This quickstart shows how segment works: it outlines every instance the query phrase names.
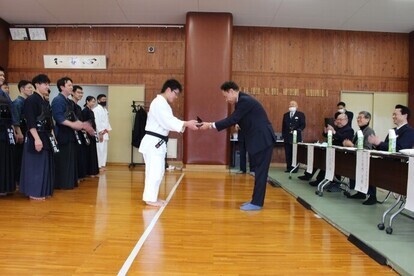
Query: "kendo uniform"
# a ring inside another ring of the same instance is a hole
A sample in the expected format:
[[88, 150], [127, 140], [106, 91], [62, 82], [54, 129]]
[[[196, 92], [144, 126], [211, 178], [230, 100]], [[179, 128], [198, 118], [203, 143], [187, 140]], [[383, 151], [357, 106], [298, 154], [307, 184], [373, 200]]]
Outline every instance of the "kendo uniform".
[[[109, 131], [112, 130], [111, 126], [109, 122], [109, 118], [107, 109], [98, 104], [93, 110], [95, 117], [95, 121], [98, 134], [99, 133], [105, 130]], [[108, 132], [103, 135], [103, 141], [98, 143], [97, 146], [98, 162], [99, 168], [105, 167], [106, 166], [107, 158], [108, 146], [109, 136]]]
[[25, 100], [24, 109], [28, 130], [35, 128], [42, 142], [43, 146], [42, 150], [39, 153], [35, 148], [34, 139], [30, 131], [27, 132], [26, 138], [24, 143], [22, 163], [19, 188], [20, 192], [30, 197], [48, 197], [53, 195], [53, 189], [54, 173], [55, 173], [52, 142], [53, 137], [52, 132], [53, 127], [51, 111], [49, 102], [41, 97], [42, 96], [35, 92]]
[[68, 99], [63, 94], [59, 93], [52, 101], [52, 111], [53, 117], [56, 123], [55, 129], [55, 133], [59, 149], [59, 153], [55, 154], [55, 178], [54, 185], [55, 189], [72, 189], [78, 186], [77, 149], [77, 132], [71, 128], [62, 124], [66, 119], [73, 122], [76, 121], [73, 108]]
[[167, 145], [169, 131], [183, 132], [185, 123], [174, 116], [171, 108], [166, 99], [162, 95], [158, 95], [152, 102], [148, 113], [148, 117], [145, 129], [146, 133], [141, 142], [139, 150], [143, 155], [145, 163], [145, 186], [143, 194], [143, 201], [157, 202], [158, 197], [159, 187], [165, 172], [165, 158], [167, 150]]
[[25, 137], [26, 137], [27, 127], [26, 121], [23, 108], [24, 108], [24, 106], [25, 98], [19, 95], [13, 102], [12, 105], [12, 112], [16, 121], [17, 122], [13, 125], [19, 127], [22, 133], [23, 137], [23, 143], [16, 143], [15, 148], [15, 179], [17, 183], [20, 181], [20, 176], [22, 159]]
[[[89, 145], [83, 145], [84, 149], [83, 151], [85, 154], [84, 158], [86, 161], [85, 160], [86, 166], [86, 175], [92, 176], [94, 175], [98, 175], [99, 173], [98, 161], [96, 143], [97, 145], [97, 136], [92, 136], [88, 134], [87, 134], [90, 142]], [[96, 127], [94, 113], [92, 110], [87, 107], [85, 107], [82, 111], [82, 120], [85, 122], [89, 122], [94, 130], [96, 131]]]
[[5, 92], [0, 89], [0, 194], [3, 195], [15, 192], [16, 188], [15, 175], [15, 168], [14, 170], [15, 163], [14, 154], [15, 146], [14, 131], [12, 127], [11, 101], [9, 97]]
[[[84, 145], [85, 146], [90, 144], [89, 136], [87, 135], [86, 131], [82, 130], [78, 131], [75, 131], [77, 136], [77, 157], [76, 164], [78, 171], [78, 178], [81, 179], [85, 178], [87, 174], [86, 173], [86, 161], [85, 154], [86, 154]], [[72, 100], [69, 100], [72, 106], [72, 110], [74, 110], [75, 119], [78, 120], [83, 121], [82, 118], [82, 111], [80, 106]]]

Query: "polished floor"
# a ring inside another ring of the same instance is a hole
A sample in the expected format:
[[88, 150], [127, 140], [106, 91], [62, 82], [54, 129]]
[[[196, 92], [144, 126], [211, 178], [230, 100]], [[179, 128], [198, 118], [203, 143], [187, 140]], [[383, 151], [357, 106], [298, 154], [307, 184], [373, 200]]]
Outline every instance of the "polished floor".
[[120, 166], [112, 166], [98, 178], [90, 178], [80, 183], [80, 187], [73, 190], [57, 190], [52, 198], [39, 202], [29, 200], [18, 193], [0, 198], [0, 206], [2, 217], [0, 227], [0, 275], [308, 275], [397, 275], [390, 267], [380, 265], [348, 241], [346, 236], [319, 217], [299, 204], [294, 197], [281, 188], [268, 187], [264, 209], [256, 212], [239, 211], [239, 204], [250, 199], [253, 183], [252, 176], [227, 173], [199, 172], [167, 172], [160, 190], [160, 197], [170, 199], [164, 208], [147, 207], [141, 201], [144, 179], [143, 168], [136, 168], [132, 171]]

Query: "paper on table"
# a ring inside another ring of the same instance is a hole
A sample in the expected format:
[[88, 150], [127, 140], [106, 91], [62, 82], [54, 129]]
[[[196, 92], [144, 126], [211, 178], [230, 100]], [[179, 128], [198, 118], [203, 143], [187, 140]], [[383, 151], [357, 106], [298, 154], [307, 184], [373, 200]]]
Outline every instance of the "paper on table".
[[314, 146], [310, 144], [309, 144], [307, 148], [307, 168], [306, 172], [310, 173], [310, 175], [313, 171], [313, 167], [314, 153]]
[[363, 150], [365, 151], [357, 151], [356, 169], [355, 186], [355, 190], [366, 194], [368, 192], [369, 180], [370, 158], [370, 153], [371, 152]]
[[327, 148], [326, 153], [326, 166], [325, 179], [330, 180], [328, 181], [333, 181], [335, 168], [335, 148]]
[[297, 163], [297, 146], [299, 146], [295, 143], [294, 145], [293, 143], [292, 152], [292, 162], [291, 166], [294, 167], [296, 167]]
[[407, 194], [405, 207], [406, 209], [411, 211], [414, 212], [414, 182], [413, 184], [414, 178], [414, 157], [409, 157], [408, 177], [407, 184]]

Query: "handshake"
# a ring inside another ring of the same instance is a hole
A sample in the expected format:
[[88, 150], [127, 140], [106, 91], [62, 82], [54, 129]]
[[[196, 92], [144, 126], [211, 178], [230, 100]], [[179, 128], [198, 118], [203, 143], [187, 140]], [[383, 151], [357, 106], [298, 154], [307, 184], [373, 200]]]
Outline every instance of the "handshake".
[[187, 121], [185, 122], [184, 126], [189, 128], [193, 130], [197, 130], [199, 129], [204, 130], [211, 129], [213, 123], [211, 123], [203, 122], [201, 118], [197, 116], [197, 120], [193, 120]]

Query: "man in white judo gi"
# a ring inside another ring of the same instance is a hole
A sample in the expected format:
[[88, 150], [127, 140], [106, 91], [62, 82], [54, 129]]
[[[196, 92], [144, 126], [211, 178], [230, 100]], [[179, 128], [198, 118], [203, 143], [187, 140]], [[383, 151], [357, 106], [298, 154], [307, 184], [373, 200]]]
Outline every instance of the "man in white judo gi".
[[93, 110], [95, 116], [96, 130], [98, 134], [99, 139], [99, 143], [97, 143], [97, 148], [98, 164], [100, 171], [104, 171], [106, 166], [108, 146], [109, 134], [108, 134], [112, 129], [109, 120], [108, 112], [106, 106], [107, 102], [107, 98], [105, 94], [101, 94], [97, 96], [97, 100], [98, 104]]
[[182, 90], [181, 84], [176, 79], [170, 79], [165, 82], [159, 95], [151, 102], [145, 129], [146, 133], [141, 142], [139, 150], [143, 155], [145, 163], [145, 186], [143, 194], [143, 200], [147, 205], [156, 206], [163, 206], [166, 202], [158, 199], [159, 186], [164, 176], [165, 168], [165, 157], [167, 150], [167, 144], [169, 131], [184, 132], [185, 128], [187, 127], [193, 130], [198, 130], [197, 120], [183, 121], [174, 116], [170, 104], [174, 102]]

